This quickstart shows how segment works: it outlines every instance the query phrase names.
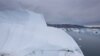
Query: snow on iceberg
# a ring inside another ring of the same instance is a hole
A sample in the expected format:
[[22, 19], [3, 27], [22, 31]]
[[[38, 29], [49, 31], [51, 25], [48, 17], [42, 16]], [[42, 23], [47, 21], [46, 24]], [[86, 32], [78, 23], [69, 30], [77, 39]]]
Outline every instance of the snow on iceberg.
[[[68, 55], [73, 56], [84, 56], [80, 49], [76, 43], [72, 38], [71, 36], [66, 33], [62, 30], [55, 28], [51, 27], [47, 27], [46, 23], [43, 16], [42, 15], [31, 11], [25, 10], [17, 10], [9, 11], [11, 10], [7, 10], [3, 11], [0, 11], [0, 56], [68, 56]], [[65, 52], [67, 52], [71, 52], [69, 53], [67, 53]], [[66, 54], [67, 55], [63, 55], [65, 54], [66, 53]]]

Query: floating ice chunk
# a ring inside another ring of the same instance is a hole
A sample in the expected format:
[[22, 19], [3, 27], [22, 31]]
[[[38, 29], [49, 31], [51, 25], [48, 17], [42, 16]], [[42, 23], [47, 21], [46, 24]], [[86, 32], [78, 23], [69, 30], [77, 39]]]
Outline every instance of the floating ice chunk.
[[[71, 36], [66, 33], [62, 30], [56, 28], [48, 27], [47, 28], [46, 23], [43, 16], [40, 14], [35, 13], [31, 11], [23, 10], [16, 10], [18, 11], [14, 10], [16, 11], [0, 11], [0, 52], [1, 56], [4, 55], [4, 56], [8, 56], [9, 53], [9, 56], [24, 56], [33, 52], [33, 51], [40, 50], [70, 50], [74, 52], [73, 55], [76, 56], [74, 55], [79, 56], [83, 56], [83, 55], [80, 49], [76, 43], [72, 38]], [[77, 48], [80, 51], [76, 51]], [[41, 56], [41, 54], [37, 54], [40, 56]], [[72, 56], [71, 54], [70, 56]], [[5, 55], [6, 54], [8, 55]]]

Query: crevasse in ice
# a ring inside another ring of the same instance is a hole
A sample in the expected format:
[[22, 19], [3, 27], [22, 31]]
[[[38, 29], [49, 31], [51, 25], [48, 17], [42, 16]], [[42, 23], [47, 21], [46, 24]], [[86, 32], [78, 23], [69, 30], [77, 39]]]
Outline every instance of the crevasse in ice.
[[44, 19], [43, 15], [30, 11], [26, 10], [3, 10], [5, 11], [0, 11], [0, 56], [69, 56], [67, 55], [72, 56], [83, 56], [83, 54], [78, 46], [74, 40], [73, 40], [71, 36], [66, 33], [62, 30], [55, 28], [51, 27], [47, 27], [46, 23]]

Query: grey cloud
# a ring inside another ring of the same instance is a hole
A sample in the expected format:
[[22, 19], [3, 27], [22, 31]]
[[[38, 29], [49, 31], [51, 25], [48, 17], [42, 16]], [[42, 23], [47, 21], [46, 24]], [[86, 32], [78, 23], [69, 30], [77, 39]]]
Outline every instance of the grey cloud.
[[100, 24], [100, 10], [99, 12], [100, 8], [100, 0], [0, 0], [0, 9], [16, 9], [21, 8], [28, 9], [41, 13], [43, 13], [47, 22], [50, 23], [63, 23], [78, 24]]

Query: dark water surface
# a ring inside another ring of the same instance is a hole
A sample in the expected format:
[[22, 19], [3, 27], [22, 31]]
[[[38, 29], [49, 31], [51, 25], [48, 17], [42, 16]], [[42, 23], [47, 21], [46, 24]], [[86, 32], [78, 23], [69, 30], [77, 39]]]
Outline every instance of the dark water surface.
[[88, 32], [83, 33], [73, 32], [69, 31], [71, 32], [68, 32], [75, 40], [78, 44], [83, 52], [85, 56], [100, 56], [100, 34], [95, 34]]

